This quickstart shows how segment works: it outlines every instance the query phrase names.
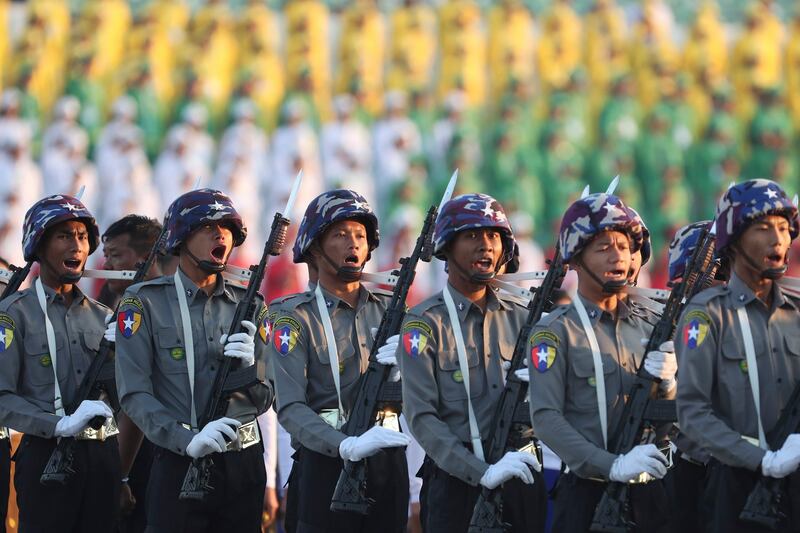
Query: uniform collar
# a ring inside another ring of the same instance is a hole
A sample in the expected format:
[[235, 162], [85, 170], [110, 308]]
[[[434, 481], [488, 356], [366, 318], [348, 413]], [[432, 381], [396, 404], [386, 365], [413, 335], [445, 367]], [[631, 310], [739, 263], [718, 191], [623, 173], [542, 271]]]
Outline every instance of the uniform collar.
[[[204, 292], [178, 267], [178, 271], [182, 281], [187, 299], [187, 304], [192, 304], [199, 293]], [[229, 287], [228, 288], [222, 275], [218, 274], [215, 283], [214, 289], [209, 297], [224, 296], [232, 302], [236, 302]]]
[[[448, 282], [447, 287], [449, 289], [456, 307], [457, 313], [460, 321], [464, 321], [471, 307], [475, 307], [479, 312], [483, 313], [479, 307], [461, 293]], [[509, 304], [498, 297], [494, 290], [490, 287], [487, 287], [486, 306], [486, 312], [492, 311], [496, 311], [500, 309], [506, 310], [510, 308]]]
[[[320, 284], [319, 286], [323, 295], [326, 305], [330, 312], [340, 306], [351, 309], [353, 308], [345, 301], [334, 295], [328, 291]], [[363, 285], [360, 285], [357, 303], [355, 309], [358, 310], [362, 308], [368, 301], [378, 301], [377, 297]], [[316, 289], [314, 288], [312, 292]]]
[[[48, 305], [52, 304], [56, 302], [63, 304], [64, 300], [63, 295], [59, 294], [52, 288], [42, 282], [42, 286], [45, 294]], [[73, 284], [73, 304], [80, 305], [86, 297], [80, 289], [77, 284]]]
[[[611, 319], [612, 315], [610, 313], [602, 309], [596, 304], [577, 293], [576, 296], [581, 299], [582, 304], [583, 303], [592, 326], [594, 326], [605, 316]], [[617, 318], [624, 321], [634, 314], [630, 305], [623, 299], [618, 299]]]
[[[757, 299], [752, 289], [748, 286], [732, 271], [728, 286], [731, 294], [733, 307], [737, 308], [746, 306], [751, 302]], [[773, 309], [784, 307], [788, 307], [796, 310], [797, 308], [793, 301], [786, 297], [780, 289], [777, 281], [773, 281], [772, 291], [773, 305]]]

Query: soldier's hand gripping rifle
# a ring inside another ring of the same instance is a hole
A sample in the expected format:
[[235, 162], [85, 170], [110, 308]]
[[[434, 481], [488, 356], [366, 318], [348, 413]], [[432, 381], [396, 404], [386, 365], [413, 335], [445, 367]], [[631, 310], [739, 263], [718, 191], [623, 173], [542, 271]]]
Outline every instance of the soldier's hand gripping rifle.
[[[657, 427], [676, 421], [675, 401], [655, 399], [658, 389], [658, 380], [644, 369], [644, 358], [627, 393], [628, 398], [623, 411], [621, 431], [608, 450], [615, 455], [625, 454], [642, 441], [645, 431], [657, 432]], [[681, 312], [690, 298], [708, 286], [712, 280], [716, 264], [714, 260], [714, 240], [715, 230], [713, 226], [701, 233], [687, 266], [682, 280], [672, 288], [661, 317], [654, 327], [646, 345], [645, 354], [658, 350], [661, 344], [672, 339]], [[596, 532], [626, 533], [636, 526], [632, 518], [629, 502], [630, 497], [628, 483], [609, 481], [595, 511], [590, 530]]]
[[[406, 311], [406, 297], [415, 277], [417, 264], [420, 260], [430, 262], [433, 252], [433, 234], [439, 210], [450, 199], [457, 179], [458, 170], [452, 176], [438, 208], [434, 205], [429, 208], [420, 234], [411, 255], [400, 259], [401, 266], [389, 305], [383, 315], [373, 342], [366, 371], [360, 378], [358, 390], [350, 416], [341, 431], [349, 436], [359, 436], [374, 426], [380, 408], [399, 415], [402, 398], [397, 383], [388, 383], [391, 366], [379, 364], [376, 357], [379, 348], [385, 344], [388, 338], [399, 333]], [[355, 462], [345, 461], [334, 491], [330, 507], [331, 511], [367, 514], [373, 500], [368, 496], [366, 459]], [[395, 390], [389, 392], [390, 387]]]
[[[512, 446], [512, 431], [516, 431], [520, 417], [514, 414], [525, 401], [529, 385], [516, 377], [515, 372], [523, 367], [523, 362], [530, 352], [529, 343], [532, 329], [541, 318], [543, 314], [552, 308], [554, 291], [559, 289], [566, 273], [566, 268], [556, 246], [556, 254], [549, 262], [549, 267], [540, 287], [536, 289], [527, 307], [528, 315], [517, 337], [510, 368], [507, 373], [505, 387], [500, 398], [492, 426], [486, 459], [487, 464], [495, 464]], [[508, 530], [509, 525], [503, 522], [502, 515], [503, 505], [502, 486], [494, 489], [483, 488], [476, 502], [470, 522], [468, 533], [501, 533]], [[525, 420], [530, 420], [529, 414], [525, 412]]]
[[[65, 409], [66, 413], [72, 414], [84, 400], [97, 400], [104, 392], [108, 397], [114, 410], [118, 410], [119, 405], [116, 392], [114, 360], [113, 359], [114, 344], [103, 337], [96, 355], [92, 360], [73, 400]], [[75, 439], [70, 437], [61, 437], [51, 455], [40, 478], [40, 482], [45, 485], [65, 484], [74, 473], [73, 462]], [[144, 281], [155, 260], [161, 253], [166, 240], [166, 220], [160, 234], [147, 256], [145, 261], [138, 264], [131, 283], [135, 284]], [[95, 416], [88, 424], [93, 430], [101, 430], [107, 420], [101, 416]], [[113, 314], [112, 323], [116, 322], [119, 309], [119, 303]]]
[[[259, 264], [249, 267], [252, 273], [245, 294], [237, 306], [228, 333], [228, 338], [237, 333], [245, 331], [241, 323], [244, 320], [253, 321], [257, 311], [258, 293], [265, 275], [269, 256], [277, 256], [281, 254], [290, 222], [281, 212], [275, 214], [268, 237]], [[209, 401], [198, 423], [201, 428], [211, 421], [225, 416], [231, 395], [236, 392], [245, 391], [260, 383], [256, 364], [243, 368], [234, 366], [232, 358], [225, 356], [215, 376]], [[192, 461], [185, 476], [179, 495], [179, 500], [205, 501], [209, 498], [214, 488], [211, 483], [214, 464], [211, 454]], [[283, 214], [290, 215], [302, 178], [302, 171], [297, 175]]]

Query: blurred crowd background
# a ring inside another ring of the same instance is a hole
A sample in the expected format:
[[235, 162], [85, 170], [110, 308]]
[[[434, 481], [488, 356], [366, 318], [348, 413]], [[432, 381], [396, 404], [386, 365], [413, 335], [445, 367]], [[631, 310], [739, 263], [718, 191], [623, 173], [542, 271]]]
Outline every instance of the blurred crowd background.
[[[0, 0], [0, 229], [1, 253], [19, 262], [22, 218], [26, 209], [43, 194], [73, 192], [86, 185], [84, 200], [97, 215], [102, 229], [132, 211], [160, 218], [175, 196], [198, 185], [218, 187], [231, 195], [251, 231], [239, 262], [247, 263], [259, 255], [272, 214], [283, 206], [294, 175], [303, 168], [305, 179], [294, 217], [297, 222], [309, 200], [329, 187], [349, 187], [367, 196], [383, 223], [379, 262], [386, 266], [409, 251], [427, 207], [437, 201], [453, 169], [460, 169], [459, 190], [491, 193], [506, 206], [514, 229], [523, 242], [523, 259], [534, 268], [552, 247], [562, 212], [587, 184], [596, 192], [620, 175], [618, 193], [641, 213], [653, 236], [655, 257], [648, 273], [654, 285], [664, 286], [665, 245], [675, 228], [689, 221], [713, 216], [717, 195], [732, 181], [763, 176], [781, 182], [791, 194], [799, 190], [800, 164], [796, 133], [800, 124], [800, 4], [768, 0], [684, 1], [644, 0], [500, 0], [492, 1], [340, 0], [238, 1]], [[302, 288], [302, 280], [275, 293]]]

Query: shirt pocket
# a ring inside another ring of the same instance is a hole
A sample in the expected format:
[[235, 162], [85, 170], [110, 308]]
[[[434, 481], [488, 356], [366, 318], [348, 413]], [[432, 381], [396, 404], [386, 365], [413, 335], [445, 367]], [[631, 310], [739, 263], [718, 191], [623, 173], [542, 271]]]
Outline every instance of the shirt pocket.
[[91, 331], [84, 331], [80, 332], [80, 335], [83, 348], [88, 351], [97, 352], [99, 351], [101, 342], [104, 336], [104, 330], [93, 330]]
[[[53, 361], [54, 354], [50, 353], [46, 334], [32, 334], [25, 337], [24, 342], [26, 379], [32, 386], [50, 385], [54, 384]], [[62, 356], [57, 362], [59, 380], [64, 381], [68, 375], [69, 359], [65, 351], [65, 341], [62, 335], [56, 334], [55, 338], [56, 352]]]
[[[439, 351], [437, 360], [439, 384], [441, 397], [445, 401], [462, 401], [467, 399], [467, 393], [464, 384], [464, 377], [459, 362], [457, 350]], [[466, 346], [467, 365], [469, 369], [470, 398], [474, 399], [483, 395], [485, 390], [485, 374], [476, 346]]]
[[[586, 357], [570, 359], [568, 385], [566, 397], [568, 402], [572, 404], [572, 408], [578, 411], [591, 412], [598, 412], [596, 377], [593, 360], [590, 354]], [[614, 376], [614, 372], [616, 364], [610, 356], [603, 354], [601, 358], [606, 392], [606, 402], [609, 406], [613, 400], [613, 394], [618, 390], [619, 386]]]
[[[360, 366], [360, 361], [355, 357], [356, 353], [355, 347], [350, 343], [342, 346], [337, 343], [339, 366], [340, 385], [342, 389], [353, 383], [361, 375]], [[321, 385], [323, 389], [331, 391], [336, 390], [330, 365], [330, 360], [327, 343], [323, 340], [323, 342], [313, 347], [314, 352], [316, 353], [319, 364], [317, 371], [310, 374], [314, 377], [316, 383]]]
[[157, 328], [155, 336], [157, 347], [157, 351], [156, 364], [161, 371], [166, 374], [188, 374], [188, 369], [186, 363], [186, 352], [184, 343], [178, 333], [178, 329], [173, 327]]

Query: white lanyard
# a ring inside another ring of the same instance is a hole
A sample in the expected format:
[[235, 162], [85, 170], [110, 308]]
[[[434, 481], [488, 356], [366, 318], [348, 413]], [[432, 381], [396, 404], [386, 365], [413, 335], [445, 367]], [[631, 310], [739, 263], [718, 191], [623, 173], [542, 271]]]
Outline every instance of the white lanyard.
[[460, 323], [452, 296], [448, 285], [442, 292], [448, 313], [456, 344], [459, 365], [465, 390], [467, 395], [468, 418], [470, 431], [470, 436], [473, 448], [473, 452], [476, 457], [482, 461], [485, 461], [485, 457], [480, 433], [471, 400], [470, 383], [470, 377], [468, 361]]
[[606, 395], [604, 374], [600, 348], [593, 328], [579, 294], [575, 291], [571, 297], [577, 311], [592, 352], [593, 363], [595, 378], [595, 385], [597, 402], [604, 445], [605, 450], [608, 446], [607, 439], [608, 429]]
[[339, 411], [337, 422], [337, 429], [339, 429], [343, 423], [344, 419], [344, 411], [341, 396], [339, 362], [338, 349], [336, 343], [336, 339], [328, 311], [325, 299], [322, 293], [319, 282], [316, 284], [315, 291], [316, 303], [318, 308], [326, 339], [331, 375], [336, 389]]
[[43, 312], [45, 321], [45, 326], [49, 353], [54, 376], [54, 400], [55, 414], [62, 417], [66, 415], [63, 405], [63, 401], [57, 371], [58, 358], [56, 349], [56, 345], [54, 329], [47, 312], [47, 307], [46, 296], [40, 278], [37, 278], [34, 284], [39, 305]]
[[761, 417], [759, 379], [757, 363], [756, 359], [753, 339], [748, 316], [745, 307], [739, 307], [737, 310], [737, 315], [741, 331], [743, 336], [745, 352], [748, 370], [747, 372], [749, 379], [757, 417], [759, 438], [759, 445], [763, 450], [768, 450]]
[[181, 322], [183, 333], [185, 349], [185, 353], [188, 375], [190, 391], [191, 417], [191, 427], [193, 431], [199, 430], [194, 396], [195, 374], [195, 369], [194, 346], [190, 315], [184, 287], [178, 270], [177, 269], [173, 277], [179, 305]]

